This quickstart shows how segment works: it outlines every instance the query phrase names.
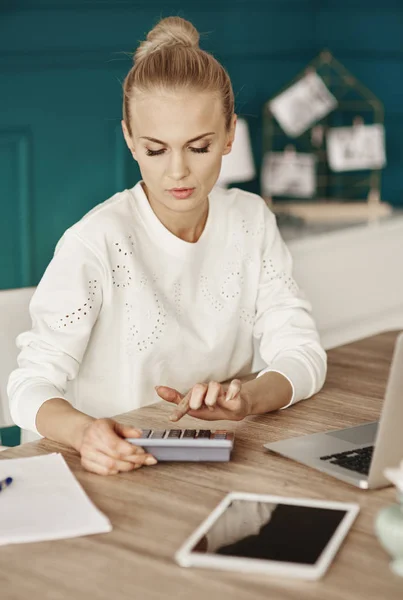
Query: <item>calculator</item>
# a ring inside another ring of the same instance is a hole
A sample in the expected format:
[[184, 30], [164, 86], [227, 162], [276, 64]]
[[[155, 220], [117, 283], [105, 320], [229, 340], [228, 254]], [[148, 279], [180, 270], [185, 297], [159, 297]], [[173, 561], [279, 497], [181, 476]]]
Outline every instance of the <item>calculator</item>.
[[141, 438], [126, 438], [129, 443], [143, 447], [145, 451], [151, 454], [159, 461], [190, 461], [199, 462], [203, 461], [222, 462], [229, 461], [234, 441], [234, 433], [224, 430], [219, 430], [213, 431], [204, 429], [200, 430], [190, 429], [173, 429], [163, 430], [143, 429]]

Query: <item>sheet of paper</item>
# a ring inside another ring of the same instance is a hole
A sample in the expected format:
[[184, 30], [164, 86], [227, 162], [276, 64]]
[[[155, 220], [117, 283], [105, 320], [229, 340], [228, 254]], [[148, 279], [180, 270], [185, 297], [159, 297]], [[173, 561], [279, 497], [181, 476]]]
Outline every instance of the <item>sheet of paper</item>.
[[54, 453], [46, 455], [27, 458], [6, 459], [0, 460], [0, 481], [10, 476], [14, 479], [12, 484], [0, 492], [0, 545], [60, 539], [108, 532], [112, 530], [111, 522], [93, 504], [69, 468], [61, 454]]

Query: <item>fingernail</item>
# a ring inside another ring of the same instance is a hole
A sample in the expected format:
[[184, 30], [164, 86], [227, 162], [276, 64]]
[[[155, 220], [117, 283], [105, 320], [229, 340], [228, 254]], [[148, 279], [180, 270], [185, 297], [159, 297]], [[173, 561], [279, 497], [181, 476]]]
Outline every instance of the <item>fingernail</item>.
[[157, 464], [157, 460], [152, 456], [148, 456], [144, 461], [147, 466], [149, 466]]
[[177, 421], [177, 416], [175, 415], [170, 415], [169, 418], [170, 421]]
[[142, 431], [141, 429], [133, 428], [131, 430], [133, 433], [133, 435], [137, 435], [141, 436], [142, 435]]

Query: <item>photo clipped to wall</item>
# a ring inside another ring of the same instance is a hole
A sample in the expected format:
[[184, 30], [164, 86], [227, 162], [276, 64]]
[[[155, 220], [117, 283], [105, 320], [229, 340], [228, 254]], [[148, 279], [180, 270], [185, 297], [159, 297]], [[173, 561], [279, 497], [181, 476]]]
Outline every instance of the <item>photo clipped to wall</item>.
[[327, 150], [329, 166], [335, 172], [356, 170], [379, 169], [385, 166], [386, 162], [385, 147], [385, 134], [383, 124], [378, 124], [368, 125], [360, 124], [349, 127], [344, 127], [330, 128], [327, 133]]
[[337, 107], [337, 100], [330, 92], [321, 78], [315, 71], [307, 75], [274, 98], [269, 105], [271, 111], [286, 134], [291, 137], [297, 137], [303, 133], [313, 124], [324, 117]]
[[316, 158], [314, 154], [291, 152], [286, 151], [284, 152], [271, 152], [266, 154], [263, 160], [261, 185], [263, 195], [267, 197], [276, 196], [296, 198], [310, 198], [314, 196], [316, 191]]

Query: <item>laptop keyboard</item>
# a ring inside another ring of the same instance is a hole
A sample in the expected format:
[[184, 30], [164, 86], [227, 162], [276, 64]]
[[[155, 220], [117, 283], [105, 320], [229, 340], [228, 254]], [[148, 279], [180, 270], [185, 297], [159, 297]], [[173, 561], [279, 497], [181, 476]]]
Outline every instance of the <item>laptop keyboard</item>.
[[360, 448], [352, 451], [348, 451], [327, 456], [320, 457], [320, 459], [328, 462], [359, 473], [364, 475], [368, 475], [373, 454], [374, 446], [367, 446], [369, 447]]

